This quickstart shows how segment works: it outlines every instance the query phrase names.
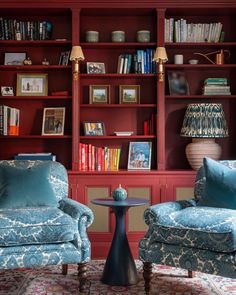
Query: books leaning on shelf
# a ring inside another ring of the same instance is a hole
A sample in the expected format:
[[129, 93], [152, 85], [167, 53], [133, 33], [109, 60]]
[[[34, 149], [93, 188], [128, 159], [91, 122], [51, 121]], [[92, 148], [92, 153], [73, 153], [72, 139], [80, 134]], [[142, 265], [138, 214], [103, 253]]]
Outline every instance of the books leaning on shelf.
[[18, 154], [14, 156], [14, 160], [40, 160], [45, 161], [43, 160], [52, 161], [56, 161], [56, 155], [54, 155], [51, 153], [18, 153]]
[[11, 135], [15, 136], [19, 135], [19, 122], [20, 110], [16, 108], [14, 108], [4, 105], [0, 105], [0, 135]]
[[223, 78], [219, 77], [221, 78], [208, 78], [204, 81], [203, 94], [204, 95], [231, 95], [230, 88], [230, 87], [228, 84], [227, 78]]
[[156, 73], [156, 66], [155, 62], [153, 62], [154, 49], [147, 49], [145, 50], [138, 50], [133, 54], [122, 54], [118, 56], [117, 73], [119, 74], [123, 74], [134, 73], [143, 74]]
[[222, 22], [210, 23], [187, 23], [186, 19], [180, 18], [182, 19], [175, 20], [172, 18], [166, 19], [165, 20], [165, 42], [220, 42], [223, 37], [222, 26]]
[[88, 144], [80, 143], [80, 145], [79, 149], [80, 153], [79, 170], [84, 171], [118, 171], [119, 169], [120, 155], [121, 149], [119, 148], [97, 147], [90, 144]]

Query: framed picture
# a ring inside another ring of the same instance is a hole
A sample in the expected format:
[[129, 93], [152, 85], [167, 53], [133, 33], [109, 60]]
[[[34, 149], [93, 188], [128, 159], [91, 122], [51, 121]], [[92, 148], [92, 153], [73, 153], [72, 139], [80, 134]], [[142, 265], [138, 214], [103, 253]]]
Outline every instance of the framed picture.
[[17, 74], [17, 85], [16, 90], [17, 96], [47, 96], [48, 94], [48, 74], [32, 74], [24, 73], [22, 74]]
[[130, 142], [129, 145], [128, 165], [128, 170], [147, 170], [151, 168], [151, 157], [152, 143], [150, 142]]
[[6, 52], [4, 56], [4, 65], [23, 65], [23, 62], [26, 58], [26, 52]]
[[119, 88], [119, 103], [122, 104], [136, 104], [140, 103], [140, 85], [120, 85]]
[[90, 85], [89, 88], [89, 103], [92, 104], [106, 104], [110, 103], [110, 85]]
[[83, 122], [84, 134], [86, 136], [104, 136], [105, 134], [105, 127], [103, 122]]
[[1, 95], [4, 96], [14, 96], [13, 87], [5, 86], [1, 86]]
[[59, 65], [62, 65], [67, 66], [68, 64], [70, 55], [70, 51], [64, 51], [62, 52], [61, 52], [59, 60]]
[[42, 131], [42, 135], [63, 135], [64, 133], [65, 112], [65, 108], [63, 107], [58, 107], [54, 108], [44, 108], [43, 114]]
[[174, 71], [172, 72], [168, 72], [168, 76], [169, 88], [170, 95], [189, 95], [189, 86], [184, 72], [178, 72]]
[[105, 65], [104, 63], [94, 62], [87, 62], [87, 73], [94, 74], [104, 74], [105, 72]]

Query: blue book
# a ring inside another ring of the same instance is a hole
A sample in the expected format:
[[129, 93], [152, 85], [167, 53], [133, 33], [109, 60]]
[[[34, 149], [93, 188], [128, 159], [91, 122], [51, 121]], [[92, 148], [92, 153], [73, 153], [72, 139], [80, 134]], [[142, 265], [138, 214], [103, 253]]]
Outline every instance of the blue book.
[[56, 155], [15, 155], [14, 158], [14, 160], [40, 160], [44, 161], [42, 160], [51, 161], [56, 161]]

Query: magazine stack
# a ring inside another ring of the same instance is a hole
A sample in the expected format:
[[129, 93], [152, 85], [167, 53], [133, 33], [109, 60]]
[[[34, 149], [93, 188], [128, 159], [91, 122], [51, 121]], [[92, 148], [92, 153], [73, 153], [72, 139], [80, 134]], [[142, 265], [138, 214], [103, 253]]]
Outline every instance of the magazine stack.
[[231, 95], [230, 88], [230, 87], [228, 84], [227, 78], [207, 78], [204, 82], [203, 95]]

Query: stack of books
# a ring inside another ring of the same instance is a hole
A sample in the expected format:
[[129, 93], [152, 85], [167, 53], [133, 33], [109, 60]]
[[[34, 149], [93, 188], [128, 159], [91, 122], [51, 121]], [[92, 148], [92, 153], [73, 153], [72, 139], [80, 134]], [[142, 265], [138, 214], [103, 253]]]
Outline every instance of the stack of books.
[[208, 78], [204, 81], [203, 94], [204, 95], [231, 95], [230, 88], [230, 87], [228, 84], [227, 78]]
[[56, 155], [54, 155], [50, 152], [46, 153], [19, 153], [16, 155], [14, 157], [15, 160], [33, 160], [50, 161], [56, 161]]
[[20, 110], [16, 108], [14, 108], [4, 105], [0, 105], [0, 135], [6, 135], [4, 136], [11, 135], [19, 135], [19, 122]]

